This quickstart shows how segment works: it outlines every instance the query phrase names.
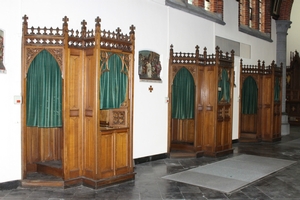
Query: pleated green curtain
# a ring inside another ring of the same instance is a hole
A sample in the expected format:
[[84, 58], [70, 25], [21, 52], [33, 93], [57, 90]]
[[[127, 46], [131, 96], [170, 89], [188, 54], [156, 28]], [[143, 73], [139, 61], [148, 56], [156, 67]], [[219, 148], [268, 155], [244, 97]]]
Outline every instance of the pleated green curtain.
[[218, 91], [218, 101], [222, 101], [221, 100], [226, 102], [230, 102], [230, 82], [227, 71], [224, 69], [222, 69], [221, 78], [222, 79], [218, 82], [218, 86], [221, 90], [222, 91]]
[[122, 61], [119, 55], [113, 53], [105, 63], [101, 63], [101, 69], [102, 73], [100, 83], [100, 109], [108, 109], [119, 108], [124, 101], [125, 101], [128, 82], [127, 71], [125, 65]]
[[26, 122], [27, 126], [40, 127], [62, 127], [62, 80], [61, 71], [59, 66], [57, 62], [49, 52], [45, 50], [43, 50], [35, 57], [30, 66], [27, 74], [26, 91]]
[[172, 118], [179, 119], [192, 119], [194, 118], [195, 98], [195, 85], [194, 80], [190, 72], [185, 68], [181, 68], [177, 73], [174, 79], [172, 87]]
[[243, 84], [242, 95], [242, 114], [256, 114], [257, 112], [258, 91], [258, 89], [255, 80], [253, 79], [254, 78], [250, 76], [246, 78]]
[[276, 101], [280, 101], [280, 89], [279, 78], [277, 77], [275, 77], [275, 81], [274, 94], [274, 100]]

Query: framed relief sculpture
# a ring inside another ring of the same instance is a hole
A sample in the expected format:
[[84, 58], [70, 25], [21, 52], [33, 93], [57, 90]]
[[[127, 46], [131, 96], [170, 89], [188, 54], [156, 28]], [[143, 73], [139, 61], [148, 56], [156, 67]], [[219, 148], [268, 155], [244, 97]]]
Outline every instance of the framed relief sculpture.
[[139, 52], [139, 76], [141, 80], [156, 80], [161, 81], [161, 79], [160, 74], [162, 69], [160, 61], [160, 55], [152, 51], [144, 50], [140, 51]]

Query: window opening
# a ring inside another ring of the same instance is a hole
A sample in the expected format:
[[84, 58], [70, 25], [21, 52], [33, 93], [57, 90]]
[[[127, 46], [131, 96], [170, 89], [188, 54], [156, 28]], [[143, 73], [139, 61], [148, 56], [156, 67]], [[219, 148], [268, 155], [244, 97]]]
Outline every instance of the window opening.
[[210, 11], [210, 2], [211, 1], [207, 0], [205, 1], [205, 5], [203, 6], [205, 6], [205, 10]]
[[253, 13], [252, 4], [252, 0], [249, 0], [249, 27], [253, 28], [252, 27]]
[[4, 33], [1, 29], [0, 32], [0, 72], [4, 72], [6, 71], [5, 67], [3, 63], [4, 49]]
[[258, 19], [258, 28], [261, 32], [262, 30], [262, 0], [260, 0], [258, 1], [258, 5], [259, 9], [258, 7], [259, 12]]

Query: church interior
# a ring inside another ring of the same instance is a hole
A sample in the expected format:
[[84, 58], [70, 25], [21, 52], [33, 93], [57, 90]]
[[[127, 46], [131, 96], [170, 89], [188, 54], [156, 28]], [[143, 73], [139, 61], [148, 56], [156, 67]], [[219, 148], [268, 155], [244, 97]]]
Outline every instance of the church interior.
[[[0, 83], [2, 87], [0, 119], [1, 123], [0, 132], [1, 165], [0, 169], [0, 199], [53, 199], [57, 198], [72, 199], [279, 199], [300, 195], [299, 186], [294, 182], [300, 178], [297, 172], [299, 148], [296, 144], [300, 136], [300, 95], [298, 38], [297, 9], [300, 3], [292, 0], [155, 0], [141, 1], [137, 0], [85, 1], [49, 1], [41, 3], [36, 0], [14, 0], [4, 3], [4, 12], [0, 22]], [[161, 179], [160, 177], [234, 157], [246, 154], [291, 160], [296, 163], [255, 183], [229, 194], [205, 188]], [[269, 190], [278, 187], [277, 191], [289, 186], [289, 191], [278, 193]]]

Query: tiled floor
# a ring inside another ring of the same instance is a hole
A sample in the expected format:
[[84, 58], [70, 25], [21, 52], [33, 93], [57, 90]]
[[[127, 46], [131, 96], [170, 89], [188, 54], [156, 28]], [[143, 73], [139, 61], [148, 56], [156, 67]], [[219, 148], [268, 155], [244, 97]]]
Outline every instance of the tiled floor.
[[[136, 179], [131, 181], [105, 188], [95, 190], [82, 186], [65, 189], [35, 188], [19, 188], [11, 190], [0, 190], [0, 200], [24, 200], [69, 200], [82, 199], [86, 200], [95, 199], [103, 199], [112, 200], [116, 199], [129, 200], [150, 199], [154, 200], [165, 199], [197, 199], [201, 200], [212, 199], [233, 199], [246, 200], [250, 199], [261, 200], [267, 200], [271, 199], [278, 200], [300, 200], [300, 127], [291, 127], [291, 133], [283, 137], [281, 142], [272, 143], [246, 144], [234, 144], [234, 154], [220, 158], [212, 158], [204, 157], [192, 159], [163, 159], [136, 165], [135, 171], [136, 173]], [[230, 195], [207, 189], [167, 180], [160, 178], [166, 175], [174, 173], [210, 163], [230, 157], [236, 156], [241, 154], [246, 154], [264, 156], [292, 160], [297, 162], [297, 163], [252, 184]]]

